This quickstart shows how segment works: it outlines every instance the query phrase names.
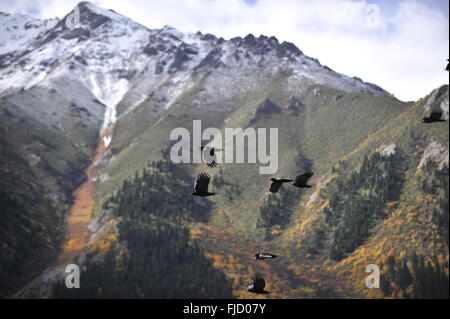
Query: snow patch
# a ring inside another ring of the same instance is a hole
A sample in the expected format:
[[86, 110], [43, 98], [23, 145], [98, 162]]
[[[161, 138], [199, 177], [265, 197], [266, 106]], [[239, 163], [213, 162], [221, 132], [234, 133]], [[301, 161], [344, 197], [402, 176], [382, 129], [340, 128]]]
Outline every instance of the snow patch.
[[37, 19], [21, 14], [2, 14], [0, 17], [0, 55], [23, 49], [42, 32], [56, 25], [59, 19], [41, 20]]
[[106, 136], [104, 137], [103, 138], [104, 146], [107, 147], [108, 147], [112, 139], [111, 136]]
[[91, 11], [99, 15], [105, 16], [113, 20], [119, 21], [124, 20], [129, 20], [128, 18], [113, 11], [109, 9], [104, 9], [93, 4], [88, 2], [84, 2], [83, 5], [84, 5]]
[[113, 79], [111, 75], [107, 74], [106, 75], [97, 73], [90, 76], [92, 92], [96, 98], [106, 106], [101, 132], [102, 134], [106, 128], [110, 125], [115, 123], [117, 119], [116, 112], [116, 108], [117, 104], [121, 101], [128, 90], [129, 84], [126, 79]]

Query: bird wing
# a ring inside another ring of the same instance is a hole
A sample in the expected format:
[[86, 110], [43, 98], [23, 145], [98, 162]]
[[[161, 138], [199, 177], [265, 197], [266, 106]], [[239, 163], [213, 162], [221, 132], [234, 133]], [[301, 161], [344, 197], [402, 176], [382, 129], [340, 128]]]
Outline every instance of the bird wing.
[[261, 274], [260, 273], [256, 273], [253, 281], [254, 285], [254, 290], [257, 291], [263, 291], [265, 287], [265, 281]]
[[214, 160], [210, 163], [206, 163], [208, 167], [213, 168], [217, 166], [217, 162]]
[[436, 108], [434, 109], [433, 109], [431, 113], [430, 118], [434, 120], [439, 120], [442, 116], [443, 112], [440, 109]]
[[215, 155], [214, 148], [204, 147], [203, 150], [204, 150], [202, 153], [203, 159], [206, 163], [208, 167], [213, 168], [217, 166], [216, 156]]
[[271, 185], [270, 188], [270, 192], [275, 193], [277, 193], [281, 186], [283, 182], [278, 180], [274, 180]]
[[295, 182], [296, 184], [300, 184], [302, 185], [306, 184], [309, 179], [313, 176], [313, 172], [307, 172], [305, 173], [300, 175], [296, 177]]
[[194, 185], [194, 188], [195, 192], [200, 193], [206, 193], [208, 192], [208, 188], [211, 177], [205, 172], [203, 172], [198, 175]]

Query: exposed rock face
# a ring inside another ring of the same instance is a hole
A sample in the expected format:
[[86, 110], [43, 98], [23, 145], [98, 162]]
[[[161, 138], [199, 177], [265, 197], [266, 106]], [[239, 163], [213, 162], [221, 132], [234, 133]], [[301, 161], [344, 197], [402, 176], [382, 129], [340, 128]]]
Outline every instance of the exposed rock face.
[[392, 143], [388, 145], [384, 145], [379, 149], [379, 153], [383, 156], [388, 157], [394, 154], [395, 154], [396, 148], [396, 144], [394, 143]]
[[444, 144], [444, 145], [437, 142], [433, 141], [426, 147], [424, 151], [418, 166], [417, 168], [420, 169], [425, 166], [428, 161], [432, 161], [438, 164], [440, 169], [445, 166], [449, 167], [449, 143]]
[[426, 111], [426, 112], [430, 112], [431, 110], [436, 108], [442, 110], [443, 112], [443, 119], [449, 119], [449, 102], [448, 98], [441, 98], [446, 95], [448, 96], [449, 91], [449, 87], [448, 86], [444, 86], [440, 88], [435, 90], [429, 98], [426, 103], [424, 107]]
[[294, 96], [292, 96], [288, 106], [288, 110], [292, 112], [293, 115], [297, 115], [303, 110], [305, 106], [303, 102], [298, 98]]

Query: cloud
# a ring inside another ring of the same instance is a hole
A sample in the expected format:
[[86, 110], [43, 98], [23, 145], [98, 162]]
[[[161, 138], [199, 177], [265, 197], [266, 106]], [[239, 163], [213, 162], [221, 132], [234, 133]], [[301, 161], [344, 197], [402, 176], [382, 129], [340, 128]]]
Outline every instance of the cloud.
[[[448, 14], [441, 8], [424, 1], [377, 1], [380, 15], [374, 26], [373, 9], [367, 1], [333, 0], [261, 0], [257, 1], [229, 0], [225, 1], [213, 0], [130, 0], [126, 1], [112, 0], [92, 1], [101, 7], [110, 8], [150, 28], [159, 28], [167, 24], [175, 27], [182, 31], [211, 33], [227, 39], [252, 33], [256, 36], [261, 34], [275, 36], [281, 41], [289, 41], [295, 43], [305, 54], [319, 59], [324, 64], [339, 72], [352, 76], [356, 76], [379, 85], [392, 93], [401, 100], [415, 100], [426, 95], [433, 89], [448, 82], [448, 73], [443, 70], [449, 54], [449, 45]], [[78, 1], [35, 0], [13, 1], [3, 0], [0, 6], [0, 11], [28, 13], [39, 13], [41, 18], [62, 17], [76, 5]]]

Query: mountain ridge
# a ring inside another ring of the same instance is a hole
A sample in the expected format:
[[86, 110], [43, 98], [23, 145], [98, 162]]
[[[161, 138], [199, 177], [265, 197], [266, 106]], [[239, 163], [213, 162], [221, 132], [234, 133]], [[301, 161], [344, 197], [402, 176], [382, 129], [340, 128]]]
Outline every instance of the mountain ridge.
[[[224, 44], [234, 43], [236, 47], [243, 46], [256, 53], [263, 54], [268, 49], [278, 49], [277, 53], [282, 57], [291, 58], [295, 56], [304, 56], [302, 52], [292, 43], [286, 42], [279, 44], [275, 37], [271, 37], [261, 36], [257, 38], [250, 34], [243, 38], [237, 37], [228, 40], [218, 39], [214, 36], [209, 34], [193, 33], [183, 33], [171, 27], [167, 26], [160, 29], [149, 29], [123, 16], [98, 7], [88, 2], [82, 2], [78, 5], [80, 8], [80, 27], [70, 30], [65, 27], [64, 20], [67, 16], [55, 24], [55, 20], [48, 26], [47, 30], [42, 31], [37, 34], [33, 42], [36, 50], [42, 46], [46, 46], [47, 42], [55, 42], [62, 38], [68, 41], [75, 39], [80, 42], [82, 42], [90, 37], [87, 35], [108, 23], [126, 24], [143, 32], [142, 38], [147, 37], [166, 36], [160, 39], [172, 46], [176, 41], [179, 55], [188, 55], [194, 52], [181, 49], [180, 45], [190, 45], [201, 44], [208, 45], [207, 41], [216, 39], [219, 44]], [[335, 72], [331, 75], [345, 77], [349, 81], [348, 90], [353, 86], [359, 87], [377, 93], [386, 92], [375, 86], [366, 87], [360, 79], [356, 78], [349, 78]], [[54, 48], [50, 50], [53, 55], [55, 55], [54, 60], [62, 58], [63, 51]], [[306, 57], [302, 63], [321, 66], [318, 60]], [[147, 42], [147, 46], [144, 51], [148, 54], [152, 52], [151, 42]], [[198, 58], [201, 60], [205, 59], [211, 51], [208, 50]], [[177, 60], [175, 55], [170, 57], [176, 69]], [[61, 45], [70, 51], [71, 47], [71, 42], [66, 45], [55, 43]], [[205, 47], [197, 47], [197, 50], [201, 50]], [[24, 60], [19, 55], [18, 60]], [[323, 69], [332, 71], [328, 67]], [[37, 21], [43, 22], [43, 20], [34, 19]], [[122, 32], [128, 31], [122, 28]], [[22, 48], [21, 52], [27, 51]], [[20, 26], [12, 25], [16, 28]], [[129, 32], [126, 36], [130, 36]], [[110, 19], [114, 17], [117, 19]]]

